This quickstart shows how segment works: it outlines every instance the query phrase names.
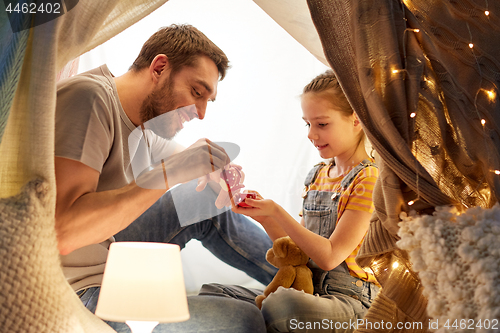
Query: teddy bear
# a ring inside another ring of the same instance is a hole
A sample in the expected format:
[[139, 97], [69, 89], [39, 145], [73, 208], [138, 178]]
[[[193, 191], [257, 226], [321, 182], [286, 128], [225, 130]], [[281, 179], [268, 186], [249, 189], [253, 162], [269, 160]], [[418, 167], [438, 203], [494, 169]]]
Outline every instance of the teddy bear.
[[298, 290], [302, 290], [307, 293], [313, 294], [312, 272], [306, 265], [309, 258], [295, 243], [288, 235], [277, 239], [273, 243], [273, 247], [266, 252], [266, 260], [274, 266], [278, 268], [278, 271], [273, 279], [265, 289], [263, 295], [258, 295], [255, 300], [257, 307], [261, 309], [263, 300], [270, 294], [277, 290], [280, 285], [286, 288], [293, 288]]

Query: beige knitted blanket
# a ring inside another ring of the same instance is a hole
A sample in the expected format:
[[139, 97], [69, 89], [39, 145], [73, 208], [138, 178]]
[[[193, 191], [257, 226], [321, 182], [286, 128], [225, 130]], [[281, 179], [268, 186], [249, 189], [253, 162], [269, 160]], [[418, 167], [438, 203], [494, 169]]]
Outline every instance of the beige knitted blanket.
[[109, 327], [83, 307], [83, 305], [67, 282], [61, 271], [54, 228], [50, 228], [52, 219], [48, 209], [50, 189], [47, 182], [40, 180], [35, 180], [28, 183], [18, 195], [5, 199], [0, 199], [0, 279], [1, 283], [0, 294], [0, 333], [23, 332], [113, 332]]
[[423, 286], [423, 295], [428, 299], [427, 312], [433, 318], [432, 322], [440, 325], [433, 325], [442, 333], [447, 329], [454, 330], [485, 332], [500, 331], [500, 290], [498, 286], [500, 281], [500, 205], [496, 204], [492, 209], [473, 208], [460, 215], [453, 207], [438, 207], [434, 215], [415, 216], [407, 216], [403, 214], [398, 235], [402, 238], [396, 243], [400, 248], [408, 251], [413, 270], [417, 271]]

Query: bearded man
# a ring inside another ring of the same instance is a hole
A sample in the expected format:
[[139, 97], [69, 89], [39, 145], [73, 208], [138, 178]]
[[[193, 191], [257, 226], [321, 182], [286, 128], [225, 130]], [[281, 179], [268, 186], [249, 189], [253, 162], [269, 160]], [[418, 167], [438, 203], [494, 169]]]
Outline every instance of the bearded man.
[[[183, 122], [196, 118], [204, 119], [208, 102], [216, 99], [218, 81], [223, 79], [229, 66], [227, 56], [200, 31], [190, 25], [174, 25], [161, 29], [148, 39], [128, 72], [116, 78], [112, 75], [106, 65], [62, 81], [58, 85], [56, 117], [55, 160], [57, 194], [56, 201], [56, 228], [63, 269], [70, 284], [90, 310], [95, 310], [109, 244], [113, 241], [142, 241], [175, 243], [183, 248], [190, 239], [197, 239], [216, 256], [230, 265], [242, 270], [265, 285], [271, 281], [276, 270], [265, 261], [265, 253], [273, 244], [263, 230], [244, 217], [230, 211], [185, 227], [179, 224], [170, 189], [174, 186], [203, 176], [226, 165], [229, 161], [224, 149], [206, 139], [185, 150], [168, 140], [181, 130]], [[162, 122], [162, 134], [168, 179], [163, 188], [156, 189], [139, 186], [132, 169], [129, 136], [134, 130], [148, 122], [169, 115]], [[175, 188], [187, 201], [194, 188], [189, 183]]]

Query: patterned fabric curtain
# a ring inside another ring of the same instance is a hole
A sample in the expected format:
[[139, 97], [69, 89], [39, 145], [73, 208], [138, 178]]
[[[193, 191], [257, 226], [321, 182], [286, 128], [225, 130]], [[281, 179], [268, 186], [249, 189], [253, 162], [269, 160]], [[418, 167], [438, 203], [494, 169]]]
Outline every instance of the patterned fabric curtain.
[[[380, 177], [374, 193], [375, 211], [369, 231], [357, 260], [361, 264], [372, 269], [383, 287], [382, 292], [366, 316], [367, 321], [376, 322], [382, 320], [396, 322], [427, 322], [426, 299], [422, 294], [422, 287], [418, 275], [413, 271], [407, 253], [397, 247], [400, 213], [415, 210], [420, 214], [430, 214], [436, 206], [453, 205], [461, 212], [471, 207], [491, 208], [500, 196], [500, 185], [498, 173], [500, 166], [500, 108], [498, 92], [500, 75], [500, 1], [384, 0], [308, 0], [311, 16], [320, 37], [327, 61], [335, 72], [350, 102], [361, 119], [367, 134], [379, 155]], [[359, 331], [373, 331], [364, 326]]]

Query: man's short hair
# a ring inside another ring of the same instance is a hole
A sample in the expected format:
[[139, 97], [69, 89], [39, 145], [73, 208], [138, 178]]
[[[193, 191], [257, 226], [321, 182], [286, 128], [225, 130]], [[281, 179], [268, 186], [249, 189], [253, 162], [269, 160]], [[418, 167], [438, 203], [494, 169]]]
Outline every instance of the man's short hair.
[[191, 25], [174, 25], [161, 28], [146, 41], [141, 50], [140, 53], [130, 68], [130, 70], [137, 71], [150, 66], [154, 58], [160, 54], [165, 54], [168, 58], [173, 73], [175, 73], [183, 67], [192, 65], [200, 56], [204, 55], [210, 58], [217, 66], [221, 80], [225, 77], [226, 71], [229, 67], [229, 60], [222, 50], [218, 47], [200, 31]]

